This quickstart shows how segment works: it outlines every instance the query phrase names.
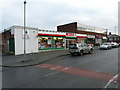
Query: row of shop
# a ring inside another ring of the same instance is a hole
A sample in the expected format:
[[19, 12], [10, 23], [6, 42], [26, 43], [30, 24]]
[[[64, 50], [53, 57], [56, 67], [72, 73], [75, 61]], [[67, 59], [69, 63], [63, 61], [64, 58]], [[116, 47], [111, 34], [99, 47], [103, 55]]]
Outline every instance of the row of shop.
[[[2, 34], [2, 46], [4, 53], [12, 52], [13, 53], [16, 55], [24, 54], [24, 46], [26, 49], [26, 53], [35, 53], [40, 51], [47, 50], [64, 49], [69, 48], [69, 44], [76, 43], [85, 43], [91, 46], [99, 45], [107, 40], [107, 39], [104, 33], [99, 33], [84, 31], [77, 30], [76, 25], [76, 23], [71, 23], [73, 24], [70, 24], [59, 26], [59, 28], [57, 28], [57, 31], [43, 30], [36, 28], [26, 27], [26, 32], [24, 35], [24, 27], [22, 26], [12, 26], [5, 30]], [[26, 44], [24, 44], [24, 43], [24, 38], [25, 36]], [[73, 27], [74, 26], [76, 27]]]
[[50, 31], [46, 31], [42, 32], [44, 31], [39, 31], [37, 36], [38, 38], [38, 46], [39, 50], [44, 50], [57, 49], [61, 49], [68, 48], [69, 46], [69, 44], [76, 43], [85, 43], [91, 46], [98, 45], [99, 45], [105, 41], [106, 39], [104, 36], [100, 35], [93, 36], [95, 35], [80, 34], [73, 33], [63, 32]]

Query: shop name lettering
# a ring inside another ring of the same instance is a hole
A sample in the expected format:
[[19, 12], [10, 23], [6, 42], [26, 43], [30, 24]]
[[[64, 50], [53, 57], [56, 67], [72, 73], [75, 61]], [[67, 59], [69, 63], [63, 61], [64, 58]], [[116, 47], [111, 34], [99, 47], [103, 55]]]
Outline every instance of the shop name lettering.
[[66, 36], [74, 36], [74, 33], [66, 33]]

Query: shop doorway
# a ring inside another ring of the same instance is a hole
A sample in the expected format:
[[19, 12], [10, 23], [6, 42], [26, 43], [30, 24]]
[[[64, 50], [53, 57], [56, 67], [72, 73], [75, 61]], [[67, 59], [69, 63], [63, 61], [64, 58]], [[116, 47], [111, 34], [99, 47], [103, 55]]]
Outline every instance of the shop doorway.
[[71, 44], [76, 43], [76, 39], [66, 39], [66, 48], [69, 48], [69, 44]]

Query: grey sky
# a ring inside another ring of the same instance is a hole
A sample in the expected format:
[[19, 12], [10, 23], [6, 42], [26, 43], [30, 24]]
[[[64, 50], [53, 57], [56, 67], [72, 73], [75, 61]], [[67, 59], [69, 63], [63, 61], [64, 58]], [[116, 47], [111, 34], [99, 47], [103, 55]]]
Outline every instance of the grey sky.
[[[110, 31], [115, 32], [115, 26], [118, 26], [118, 1], [120, 0], [26, 0], [27, 2], [27, 26], [30, 27], [35, 27], [43, 29], [56, 30], [57, 25], [65, 24], [68, 23], [75, 22], [75, 21], [80, 23], [90, 25], [99, 27], [106, 28]], [[0, 16], [2, 17], [2, 29], [7, 28], [13, 25], [23, 25], [23, 1], [25, 0], [1, 0], [2, 2], [0, 5], [2, 8], [2, 12], [0, 12]]]

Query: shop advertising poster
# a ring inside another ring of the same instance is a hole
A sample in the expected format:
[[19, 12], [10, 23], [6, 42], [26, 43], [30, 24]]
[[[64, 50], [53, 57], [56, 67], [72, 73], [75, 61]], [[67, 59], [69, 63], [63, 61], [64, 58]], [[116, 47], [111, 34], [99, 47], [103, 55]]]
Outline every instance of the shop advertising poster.
[[51, 44], [52, 43], [51, 38], [48, 38], [48, 42], [46, 43]]

